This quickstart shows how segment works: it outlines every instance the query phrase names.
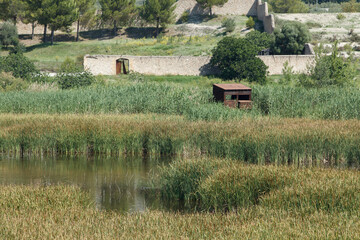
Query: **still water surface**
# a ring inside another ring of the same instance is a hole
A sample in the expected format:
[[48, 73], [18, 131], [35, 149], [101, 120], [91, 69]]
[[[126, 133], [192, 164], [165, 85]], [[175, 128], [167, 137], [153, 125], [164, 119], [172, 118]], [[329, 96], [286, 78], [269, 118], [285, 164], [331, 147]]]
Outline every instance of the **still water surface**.
[[10, 184], [41, 185], [45, 186], [62, 183], [60, 184], [77, 185], [89, 192], [98, 209], [115, 210], [125, 212], [143, 211], [148, 208], [158, 208], [160, 203], [152, 194], [148, 194], [144, 189], [149, 183], [149, 174], [157, 171], [159, 165], [167, 164], [171, 159], [165, 159], [150, 157], [145, 158], [132, 156], [111, 158], [109, 157], [94, 157], [90, 158], [82, 157], [41, 158], [37, 157], [29, 157], [23, 159], [0, 155], [0, 184]]

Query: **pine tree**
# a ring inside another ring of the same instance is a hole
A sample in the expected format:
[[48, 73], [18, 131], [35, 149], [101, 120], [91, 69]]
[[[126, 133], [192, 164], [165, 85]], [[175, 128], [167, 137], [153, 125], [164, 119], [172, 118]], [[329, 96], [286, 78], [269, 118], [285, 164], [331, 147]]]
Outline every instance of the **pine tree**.
[[172, 23], [175, 19], [174, 15], [174, 11], [176, 7], [174, 6], [175, 0], [146, 0], [143, 7], [141, 11], [141, 15], [143, 19], [150, 23], [156, 23], [156, 36], [158, 35], [159, 31], [159, 26], [166, 27], [166, 25]]
[[76, 41], [80, 40], [79, 39], [79, 32], [81, 23], [92, 18], [95, 14], [95, 0], [76, 0], [76, 5], [78, 8], [79, 9], [77, 21], [77, 30]]
[[215, 6], [222, 6], [229, 0], [196, 0], [199, 5], [205, 9], [209, 9], [210, 16], [212, 16], [213, 12], [212, 14], [212, 7]]
[[101, 18], [102, 16], [103, 21], [108, 22], [113, 25], [113, 29], [115, 35], [119, 26], [125, 26], [130, 24], [136, 12], [135, 1], [136, 0], [99, 0], [99, 2], [101, 6], [102, 14]]

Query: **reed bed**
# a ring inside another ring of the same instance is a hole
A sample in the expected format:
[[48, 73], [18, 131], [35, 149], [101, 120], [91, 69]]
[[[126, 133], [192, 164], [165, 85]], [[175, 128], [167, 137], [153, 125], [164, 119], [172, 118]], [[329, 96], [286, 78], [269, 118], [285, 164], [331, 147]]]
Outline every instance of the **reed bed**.
[[[123, 214], [96, 210], [87, 193], [74, 186], [51, 186], [45, 187], [33, 185], [29, 186], [0, 186], [0, 239], [7, 239], [180, 239], [353, 239], [360, 239], [359, 202], [359, 174], [353, 171], [315, 169], [295, 170], [288, 168], [269, 166], [269, 172], [282, 175], [295, 182], [288, 182], [283, 186], [273, 188], [267, 193], [260, 192], [261, 197], [258, 203], [239, 208], [235, 211], [231, 210], [225, 214], [221, 212], [210, 213], [206, 212], [183, 213], [148, 210], [142, 213], [129, 213]], [[263, 167], [255, 166], [235, 165], [234, 173], [242, 169], [259, 181], [263, 181], [260, 174], [265, 171]], [[232, 184], [232, 176], [221, 178], [221, 172], [227, 167], [224, 167], [213, 173], [214, 182], [221, 182], [224, 193], [230, 193], [231, 189], [226, 188]], [[201, 189], [207, 187], [210, 180], [200, 184]], [[339, 202], [339, 198], [344, 207], [340, 208], [332, 202]], [[284, 204], [288, 199], [282, 196], [292, 196], [290, 204]], [[305, 193], [305, 197], [298, 194]], [[240, 181], [239, 186], [245, 181]], [[315, 193], [314, 197], [308, 197]], [[241, 191], [242, 187], [236, 190]], [[330, 184], [326, 185], [329, 180]]]
[[354, 214], [359, 214], [360, 208], [360, 176], [358, 171], [314, 168], [300, 168], [269, 165], [265, 166], [253, 165], [246, 165], [242, 163], [208, 158], [202, 159], [185, 159], [174, 162], [167, 166], [162, 168], [155, 180], [161, 191], [161, 196], [166, 200], [184, 199], [188, 209], [194, 209], [204, 211], [227, 212], [257, 206], [266, 209], [274, 209], [305, 214], [312, 214], [319, 211]]
[[340, 165], [359, 166], [360, 160], [360, 121], [356, 120], [339, 121], [331, 120], [292, 119], [260, 117], [262, 118], [244, 118], [240, 121], [215, 122], [203, 121], [190, 121], [178, 116], [142, 114], [126, 115], [31, 115], [1, 114], [0, 119], [0, 151], [15, 154], [66, 154], [71, 155], [80, 154], [97, 155], [95, 154], [115, 155], [123, 153], [130, 154], [151, 154], [168, 155], [175, 154], [188, 156], [201, 155], [235, 159], [247, 162], [264, 164], [269, 163], [307, 165]]
[[116, 86], [96, 86], [89, 88], [72, 90], [35, 92], [20, 92], [0, 93], [0, 113], [25, 113], [68, 114], [72, 113], [91, 114], [145, 113], [168, 114], [182, 115], [191, 120], [205, 120], [210, 121], [233, 120], [240, 119], [245, 116], [262, 116], [267, 115], [281, 117], [324, 119], [360, 119], [360, 90], [356, 88], [342, 88], [338, 87], [317, 89], [307, 89], [299, 87], [277, 86], [265, 86], [253, 85], [253, 109], [249, 111], [240, 111], [226, 107], [219, 103], [213, 102], [211, 88], [184, 87], [180, 84], [158, 83], [148, 82], [146, 77], [140, 76], [142, 80], [138, 83], [135, 75], [135, 81]]

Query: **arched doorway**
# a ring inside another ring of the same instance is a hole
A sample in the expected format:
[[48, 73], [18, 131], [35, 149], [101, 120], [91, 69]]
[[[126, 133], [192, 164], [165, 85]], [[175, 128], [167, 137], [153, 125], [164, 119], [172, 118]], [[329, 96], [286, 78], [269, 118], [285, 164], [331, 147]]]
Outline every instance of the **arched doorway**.
[[116, 60], [116, 75], [123, 74], [128, 74], [129, 72], [129, 60], [124, 58], [120, 58]]

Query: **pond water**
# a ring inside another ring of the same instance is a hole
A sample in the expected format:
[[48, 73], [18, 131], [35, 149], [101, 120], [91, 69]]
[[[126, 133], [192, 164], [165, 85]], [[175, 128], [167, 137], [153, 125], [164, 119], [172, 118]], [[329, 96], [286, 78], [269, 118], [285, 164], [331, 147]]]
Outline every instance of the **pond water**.
[[62, 183], [60, 184], [76, 185], [89, 192], [98, 209], [115, 210], [125, 212], [143, 211], [149, 208], [159, 208], [160, 202], [158, 198], [144, 190], [149, 182], [149, 174], [156, 171], [159, 165], [166, 164], [170, 161], [170, 159], [147, 157], [146, 158], [133, 156], [129, 157], [94, 157], [90, 158], [82, 157], [64, 157], [50, 158], [28, 157], [23, 159], [0, 155], [0, 184], [4, 184], [41, 185], [46, 186]]

